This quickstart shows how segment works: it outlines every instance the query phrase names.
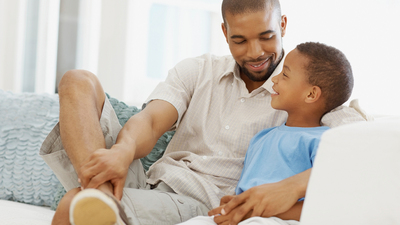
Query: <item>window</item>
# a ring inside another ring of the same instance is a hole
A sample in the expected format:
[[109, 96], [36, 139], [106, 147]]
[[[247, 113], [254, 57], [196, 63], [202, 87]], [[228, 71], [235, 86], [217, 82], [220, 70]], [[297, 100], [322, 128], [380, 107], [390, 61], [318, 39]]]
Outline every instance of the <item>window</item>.
[[[61, 77], [67, 70], [76, 68], [89, 70], [98, 76], [106, 91], [112, 96], [139, 107], [159, 82], [165, 79], [169, 69], [182, 59], [210, 52], [217, 55], [230, 54], [220, 26], [222, 19], [220, 13], [221, 0], [50, 0], [0, 0], [0, 88], [4, 90], [54, 93]], [[400, 105], [396, 103], [400, 95], [400, 77], [397, 71], [397, 52], [400, 52], [400, 34], [397, 23], [400, 19], [400, 1], [390, 0], [375, 1], [371, 0], [359, 1], [281, 0], [282, 11], [288, 18], [287, 33], [283, 40], [286, 51], [293, 49], [297, 44], [307, 41], [318, 41], [337, 47], [345, 53], [352, 65], [355, 79], [355, 85], [351, 99], [358, 98], [363, 109], [370, 114], [400, 115]], [[395, 98], [391, 101], [385, 100]]]

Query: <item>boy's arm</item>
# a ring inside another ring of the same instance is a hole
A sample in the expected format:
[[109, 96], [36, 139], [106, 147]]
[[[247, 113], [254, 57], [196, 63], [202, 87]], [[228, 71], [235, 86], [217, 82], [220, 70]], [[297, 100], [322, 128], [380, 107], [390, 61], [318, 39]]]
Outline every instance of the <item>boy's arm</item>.
[[279, 215], [287, 216], [299, 210], [298, 206], [294, 207], [299, 199], [305, 196], [306, 191], [311, 171], [311, 168], [305, 171], [276, 183], [265, 184], [254, 187], [236, 196], [230, 201], [225, 206], [221, 211], [221, 215], [226, 215], [235, 209], [235, 214], [232, 218], [231, 225], [235, 225], [241, 221], [250, 211], [254, 212], [250, 215], [253, 216], [269, 217]]

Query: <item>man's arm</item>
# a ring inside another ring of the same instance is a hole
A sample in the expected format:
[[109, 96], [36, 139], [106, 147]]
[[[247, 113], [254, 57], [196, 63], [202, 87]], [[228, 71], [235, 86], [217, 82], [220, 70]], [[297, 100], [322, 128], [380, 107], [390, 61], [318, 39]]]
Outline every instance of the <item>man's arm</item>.
[[305, 196], [306, 191], [311, 171], [309, 168], [308, 170], [276, 183], [260, 185], [252, 188], [236, 196], [230, 201], [225, 206], [221, 211], [221, 215], [227, 215], [233, 210], [237, 211], [232, 218], [230, 224], [235, 225], [239, 223], [250, 211], [253, 211], [252, 216], [268, 217], [281, 215], [282, 217], [287, 218], [287, 216], [292, 216], [297, 217], [298, 213], [301, 212], [301, 206], [300, 209], [297, 200]]
[[138, 159], [143, 157], [150, 153], [155, 144], [162, 134], [169, 130], [178, 118], [178, 112], [172, 104], [162, 100], [155, 100], [150, 102], [144, 110], [130, 118], [118, 135], [116, 144], [112, 146], [110, 150], [102, 149], [96, 151], [87, 159], [85, 164], [81, 167], [81, 174], [83, 175], [82, 184], [84, 188], [96, 188], [100, 185], [108, 181], [112, 183], [114, 187], [114, 194], [119, 200], [122, 196], [122, 190], [124, 186], [129, 166], [134, 159]]
[[171, 128], [178, 118], [178, 112], [174, 106], [168, 102], [161, 100], [153, 100], [147, 105], [145, 109], [129, 119], [125, 126], [121, 130], [117, 138], [116, 144], [115, 148], [122, 146], [129, 148], [128, 151], [134, 155], [130, 156], [132, 160], [142, 158], [149, 154], [160, 137]]

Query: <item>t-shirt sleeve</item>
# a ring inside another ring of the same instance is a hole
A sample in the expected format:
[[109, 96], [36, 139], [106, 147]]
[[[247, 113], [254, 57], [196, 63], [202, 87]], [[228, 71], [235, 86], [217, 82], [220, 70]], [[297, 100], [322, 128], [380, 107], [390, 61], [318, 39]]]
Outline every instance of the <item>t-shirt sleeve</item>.
[[311, 149], [311, 153], [310, 157], [311, 161], [311, 165], [313, 166], [315, 157], [317, 153], [318, 148], [320, 140], [320, 138], [316, 139], [314, 139], [313, 143], [310, 147]]

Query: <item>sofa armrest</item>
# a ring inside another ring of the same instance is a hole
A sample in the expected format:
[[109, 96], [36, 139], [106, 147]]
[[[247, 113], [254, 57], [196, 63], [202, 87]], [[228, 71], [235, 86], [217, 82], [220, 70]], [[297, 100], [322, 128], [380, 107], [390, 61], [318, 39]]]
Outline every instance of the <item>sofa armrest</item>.
[[307, 191], [301, 219], [301, 225], [315, 225], [323, 224], [327, 225], [348, 224], [400, 224], [400, 117], [395, 117], [390, 120], [378, 120], [371, 122], [361, 122], [334, 128], [326, 132], [322, 137]]

